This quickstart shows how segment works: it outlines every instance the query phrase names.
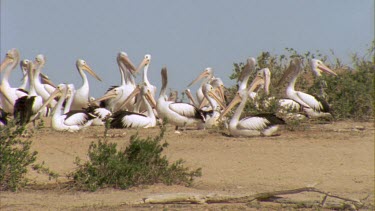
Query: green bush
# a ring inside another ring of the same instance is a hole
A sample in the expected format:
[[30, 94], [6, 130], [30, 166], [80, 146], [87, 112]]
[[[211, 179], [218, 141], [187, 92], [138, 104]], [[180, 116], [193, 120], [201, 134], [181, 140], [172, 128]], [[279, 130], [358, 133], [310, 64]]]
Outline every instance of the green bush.
[[[333, 116], [338, 119], [370, 120], [374, 118], [374, 103], [375, 51], [375, 42], [373, 42], [366, 55], [361, 58], [356, 55], [353, 56], [353, 68], [350, 68], [337, 58], [332, 50], [330, 56], [323, 55], [318, 51], [315, 53], [308, 52], [304, 53], [300, 53], [292, 48], [286, 48], [286, 53], [283, 55], [273, 55], [269, 52], [262, 52], [257, 58], [257, 63], [256, 70], [267, 67], [271, 70], [270, 96], [276, 97], [276, 99], [285, 98], [285, 92], [286, 84], [277, 85], [284, 72], [288, 66], [291, 58], [296, 57], [300, 57], [303, 63], [303, 70], [298, 79], [296, 85], [296, 90], [317, 95], [324, 98], [330, 105], [332, 110]], [[275, 112], [278, 108], [275, 102], [268, 103], [272, 107], [262, 104], [263, 100], [268, 98], [260, 91], [259, 99], [246, 105], [243, 114], [248, 115], [263, 112]], [[332, 69], [338, 73], [338, 77], [328, 76], [324, 74], [321, 78], [316, 78], [312, 73], [310, 65], [308, 61], [313, 58], [319, 59]], [[233, 71], [229, 79], [237, 80], [244, 66], [244, 62], [234, 63]], [[236, 85], [227, 89], [228, 100], [231, 100], [237, 90]], [[250, 78], [248, 84], [255, 78], [255, 71]]]
[[16, 126], [13, 121], [9, 121], [8, 125], [0, 128], [0, 191], [9, 190], [15, 191], [27, 184], [27, 179], [26, 181], [25, 176], [28, 170], [28, 167], [34, 163], [36, 159], [37, 152], [30, 149], [31, 141], [27, 140], [23, 140], [21, 137], [26, 131], [25, 126]]
[[[167, 158], [160, 153], [169, 145], [166, 143], [160, 144], [165, 132], [165, 127], [162, 127], [159, 135], [153, 138], [149, 137], [145, 139], [141, 138], [136, 134], [130, 138], [130, 145], [124, 150], [117, 150], [117, 145], [114, 143], [109, 143], [106, 138], [103, 140], [99, 139], [96, 143], [92, 142], [89, 148], [88, 156], [89, 160], [82, 164], [78, 157], [76, 161], [77, 169], [69, 176], [73, 177], [74, 185], [80, 189], [94, 191], [99, 188], [110, 187], [124, 189], [134, 186], [143, 185], [149, 185], [157, 183], [190, 185], [193, 181], [195, 177], [201, 176], [201, 168], [191, 171], [183, 165], [184, 161], [179, 160], [170, 164]], [[105, 137], [107, 133], [105, 131]]]

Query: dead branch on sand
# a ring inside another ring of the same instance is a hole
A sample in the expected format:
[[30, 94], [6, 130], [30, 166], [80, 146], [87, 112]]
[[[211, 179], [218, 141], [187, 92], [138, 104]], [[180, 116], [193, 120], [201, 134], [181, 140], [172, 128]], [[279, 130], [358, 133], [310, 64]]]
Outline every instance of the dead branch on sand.
[[[242, 196], [224, 195], [213, 194], [205, 195], [189, 193], [180, 193], [168, 194], [156, 195], [144, 198], [141, 204], [176, 204], [180, 203], [201, 204], [229, 203], [249, 203], [255, 200], [260, 201], [264, 201], [280, 203], [296, 204], [300, 204], [302, 202], [287, 200], [289, 201], [281, 200], [278, 196], [282, 195], [297, 194], [303, 192], [313, 192], [325, 195], [322, 200], [318, 205], [319, 206], [328, 208], [334, 206], [332, 207], [342, 206], [342, 204], [332, 204], [328, 205], [326, 202], [327, 198], [330, 197], [342, 200], [347, 203], [349, 203], [349, 207], [355, 210], [359, 208], [363, 207], [363, 203], [357, 199], [348, 198], [329, 193], [318, 189], [313, 186], [308, 186], [300, 188], [287, 190], [274, 191]], [[314, 204], [316, 207], [316, 203], [309, 203], [313, 206]]]

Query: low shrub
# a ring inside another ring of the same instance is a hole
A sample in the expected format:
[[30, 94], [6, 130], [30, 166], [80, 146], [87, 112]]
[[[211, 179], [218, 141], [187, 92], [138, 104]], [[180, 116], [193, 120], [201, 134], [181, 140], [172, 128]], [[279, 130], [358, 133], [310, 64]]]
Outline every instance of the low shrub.
[[[170, 164], [165, 155], [162, 155], [162, 151], [169, 145], [165, 142], [161, 144], [165, 131], [165, 127], [161, 127], [161, 131], [159, 135], [155, 137], [141, 138], [136, 134], [130, 138], [130, 145], [124, 150], [117, 150], [117, 144], [108, 142], [106, 138], [100, 139], [96, 142], [92, 142], [89, 148], [88, 155], [89, 161], [82, 163], [78, 157], [76, 161], [77, 169], [70, 174], [74, 182], [74, 186], [80, 189], [94, 191], [99, 188], [110, 187], [124, 189], [134, 186], [145, 185], [149, 185], [157, 183], [191, 185], [195, 177], [201, 176], [201, 168], [190, 171], [184, 164], [184, 160], [178, 160]], [[107, 129], [103, 137], [107, 137]]]

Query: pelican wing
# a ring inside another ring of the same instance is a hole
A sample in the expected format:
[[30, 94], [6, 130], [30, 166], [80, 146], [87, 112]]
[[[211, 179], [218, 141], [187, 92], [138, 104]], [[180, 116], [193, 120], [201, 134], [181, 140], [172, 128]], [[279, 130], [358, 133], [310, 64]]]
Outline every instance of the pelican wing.
[[182, 116], [184, 116], [190, 118], [200, 118], [204, 119], [204, 118], [201, 111], [193, 105], [186, 103], [171, 103], [170, 105], [169, 103], [169, 108], [173, 111]]
[[150, 123], [150, 118], [142, 114], [126, 111], [119, 111], [115, 113], [114, 112], [110, 125], [111, 128], [142, 128], [147, 127]]
[[81, 126], [85, 125], [88, 121], [93, 119], [97, 117], [92, 114], [82, 110], [72, 110], [65, 114], [64, 124], [71, 126], [79, 125]]
[[318, 97], [314, 96], [301, 92], [297, 92], [297, 96], [304, 102], [311, 107], [311, 108], [315, 110], [320, 111], [324, 110], [323, 106], [321, 101], [318, 101], [323, 99], [318, 99], [316, 98]]
[[247, 117], [240, 120], [237, 126], [238, 129], [255, 130], [262, 130], [266, 128], [270, 123], [266, 118], [262, 117]]

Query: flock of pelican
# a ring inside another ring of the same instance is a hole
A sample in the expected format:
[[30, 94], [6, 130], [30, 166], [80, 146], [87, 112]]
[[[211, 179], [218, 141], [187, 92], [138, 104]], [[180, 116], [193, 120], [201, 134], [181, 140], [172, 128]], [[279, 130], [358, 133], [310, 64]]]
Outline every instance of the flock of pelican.
[[[166, 67], [162, 68], [161, 73], [162, 85], [159, 96], [156, 97], [157, 88], [150, 83], [147, 75], [152, 56], [147, 53], [137, 68], [131, 61], [125, 52], [118, 53], [117, 61], [121, 77], [121, 84], [110, 87], [104, 95], [96, 99], [90, 97], [89, 88], [89, 81], [86, 72], [101, 82], [101, 79], [85, 61], [81, 59], [76, 60], [76, 67], [82, 79], [82, 84], [78, 89], [72, 84], [63, 83], [56, 86], [42, 71], [46, 61], [42, 54], [36, 56], [35, 61], [25, 59], [21, 61], [18, 49], [11, 49], [6, 54], [5, 59], [1, 62], [0, 72], [2, 76], [0, 87], [0, 125], [6, 125], [12, 116], [17, 124], [23, 125], [43, 117], [51, 118], [51, 126], [54, 130], [74, 132], [91, 126], [104, 125], [108, 120], [110, 128], [146, 128], [155, 127], [158, 122], [165, 120], [176, 127], [176, 132], [180, 133], [180, 128], [192, 127], [198, 129], [211, 128], [225, 122], [232, 136], [273, 136], [278, 130], [280, 125], [285, 124], [283, 119], [272, 113], [261, 113], [240, 119], [247, 102], [254, 101], [261, 88], [268, 96], [271, 77], [271, 71], [267, 68], [256, 71], [256, 61], [253, 57], [248, 59], [239, 78], [238, 90], [230, 103], [226, 102], [225, 88], [221, 79], [215, 76], [212, 68], [208, 67], [194, 80], [187, 87], [201, 81], [200, 85], [196, 92], [196, 99], [188, 88], [184, 91], [189, 99], [189, 103], [177, 101], [177, 97], [168, 97], [167, 93], [168, 81], [168, 72]], [[287, 77], [291, 77], [285, 92], [287, 99], [277, 99], [280, 107], [289, 112], [304, 112], [307, 117], [313, 118], [330, 116], [328, 103], [319, 97], [295, 90], [295, 83], [302, 69], [302, 61], [298, 58], [293, 58], [279, 83], [283, 82]], [[322, 72], [337, 75], [319, 60], [311, 59], [312, 70], [316, 76], [321, 76]], [[19, 64], [23, 74], [22, 83], [19, 87], [12, 87], [9, 80], [11, 73]], [[134, 77], [143, 69], [142, 81], [137, 84]], [[238, 104], [230, 120], [225, 116]], [[248, 81], [252, 73], [257, 73], [254, 79], [248, 87]], [[269, 99], [275, 98], [269, 95]]]

